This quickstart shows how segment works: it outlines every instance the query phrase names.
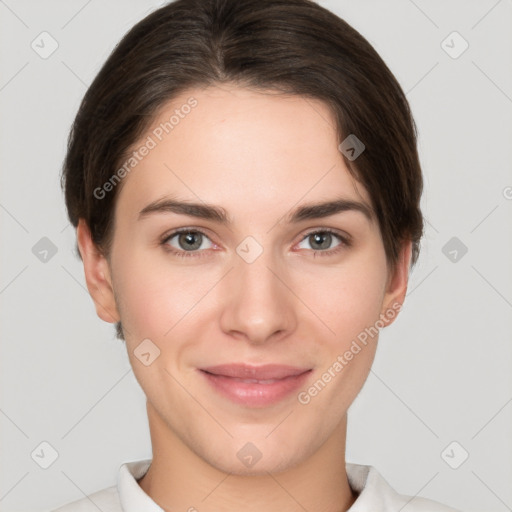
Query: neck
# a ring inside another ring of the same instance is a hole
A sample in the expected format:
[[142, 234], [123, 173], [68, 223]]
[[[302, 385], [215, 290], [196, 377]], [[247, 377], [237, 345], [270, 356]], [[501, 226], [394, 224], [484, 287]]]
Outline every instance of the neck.
[[148, 401], [147, 406], [153, 452], [152, 462], [146, 474], [138, 482], [143, 491], [166, 512], [178, 510], [192, 512], [235, 512], [243, 508], [245, 512], [302, 512], [309, 509], [318, 512], [346, 512], [358, 496], [351, 489], [348, 482], [345, 465], [346, 416], [327, 441], [315, 452], [295, 466], [276, 473], [266, 472], [262, 475], [242, 475], [224, 472], [213, 466], [199, 456], [171, 431]]

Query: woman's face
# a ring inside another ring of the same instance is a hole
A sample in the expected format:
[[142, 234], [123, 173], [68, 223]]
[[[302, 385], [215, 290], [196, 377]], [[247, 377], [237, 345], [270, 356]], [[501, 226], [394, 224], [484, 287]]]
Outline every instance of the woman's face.
[[[382, 327], [382, 315], [393, 309], [392, 319], [404, 295], [407, 261], [402, 264], [402, 279], [388, 275], [384, 248], [377, 221], [371, 215], [370, 199], [366, 191], [351, 178], [338, 147], [334, 120], [323, 102], [227, 86], [187, 91], [165, 107], [138, 145], [140, 161], [123, 179], [115, 211], [115, 232], [107, 280], [111, 280], [116, 313], [109, 320], [122, 320], [130, 362], [151, 408], [163, 425], [202, 459], [225, 472], [239, 473], [283, 470], [305, 460], [342, 429], [346, 412], [367, 378], [376, 350], [375, 326]], [[254, 366], [271, 364], [293, 366], [301, 376], [261, 383], [263, 375], [254, 382], [242, 382], [230, 377], [209, 377], [202, 369], [233, 363]], [[349, 209], [330, 210], [300, 210], [307, 206], [342, 200], [348, 202]], [[183, 207], [147, 208], [153, 203], [166, 200], [198, 206], [187, 211]], [[262, 457], [250, 470], [247, 455], [258, 457]], [[186, 228], [190, 233], [174, 235], [174, 231]], [[203, 216], [214, 207], [218, 215]], [[109, 291], [104, 289], [100, 298], [105, 301]]]

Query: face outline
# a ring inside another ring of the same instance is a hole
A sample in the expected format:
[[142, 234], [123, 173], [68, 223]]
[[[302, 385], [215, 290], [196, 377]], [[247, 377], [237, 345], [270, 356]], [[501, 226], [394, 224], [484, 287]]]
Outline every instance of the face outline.
[[[309, 99], [258, 92], [233, 85], [188, 90], [161, 109], [149, 132], [158, 143], [123, 180], [115, 210], [115, 233], [109, 262], [95, 249], [83, 220], [76, 230], [88, 286], [99, 317], [108, 322], [122, 321], [128, 353], [135, 376], [148, 398], [148, 411], [193, 453], [220, 471], [238, 474], [258, 474], [283, 471], [302, 463], [334, 440], [344, 427], [347, 410], [363, 386], [373, 362], [378, 336], [373, 337], [307, 404], [299, 402], [297, 392], [268, 407], [243, 407], [216, 393], [198, 372], [198, 368], [233, 362], [257, 365], [273, 363], [312, 368], [302, 392], [310, 388], [347, 351], [358, 335], [405, 299], [412, 244], [404, 244], [396, 271], [389, 272], [378, 223], [354, 209], [327, 217], [287, 223], [287, 216], [299, 206], [342, 198], [370, 205], [369, 195], [350, 175], [339, 150], [334, 123], [326, 104]], [[175, 213], [155, 213], [138, 218], [142, 208], [165, 197], [221, 207], [233, 223], [229, 225]], [[201, 255], [178, 257], [165, 248], [185, 253], [178, 234], [163, 245], [161, 241], [182, 227], [205, 234], [196, 238]], [[172, 131], [158, 140], [153, 131], [191, 97], [197, 99], [197, 107], [179, 121]], [[143, 339], [150, 339], [161, 354], [147, 367], [133, 354]], [[263, 458], [252, 468], [245, 467], [236, 455], [248, 442], [256, 446]], [[252, 236], [250, 251], [263, 251], [252, 263], [245, 260], [236, 250]], [[312, 234], [328, 230], [352, 240], [349, 246], [335, 235], [315, 244]]]

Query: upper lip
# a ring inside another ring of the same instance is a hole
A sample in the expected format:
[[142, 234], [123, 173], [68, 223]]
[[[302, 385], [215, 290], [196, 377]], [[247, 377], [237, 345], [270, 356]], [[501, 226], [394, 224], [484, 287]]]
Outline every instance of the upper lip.
[[203, 368], [201, 370], [212, 374], [230, 377], [245, 379], [265, 380], [272, 379], [281, 379], [292, 376], [296, 376], [310, 370], [312, 368], [302, 368], [286, 365], [269, 364], [258, 366], [253, 366], [241, 363], [236, 363], [232, 364], [225, 364]]

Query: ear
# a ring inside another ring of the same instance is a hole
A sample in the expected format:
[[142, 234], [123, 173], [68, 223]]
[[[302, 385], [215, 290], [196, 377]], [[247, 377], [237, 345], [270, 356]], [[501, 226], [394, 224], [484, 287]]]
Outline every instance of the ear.
[[90, 231], [84, 219], [79, 219], [77, 230], [77, 242], [83, 262], [86, 282], [88, 290], [94, 302], [97, 314], [104, 321], [110, 323], [118, 322], [120, 318], [115, 301], [109, 265], [107, 260], [99, 250], [92, 239]]
[[407, 291], [409, 275], [409, 269], [412, 252], [412, 241], [407, 241], [402, 244], [397, 262], [393, 268], [389, 270], [385, 293], [383, 299], [383, 308], [380, 317], [386, 326], [391, 324], [397, 316], [402, 307]]

